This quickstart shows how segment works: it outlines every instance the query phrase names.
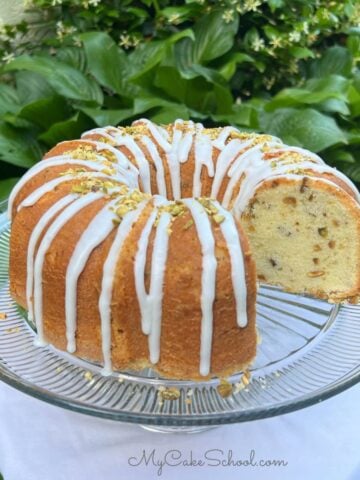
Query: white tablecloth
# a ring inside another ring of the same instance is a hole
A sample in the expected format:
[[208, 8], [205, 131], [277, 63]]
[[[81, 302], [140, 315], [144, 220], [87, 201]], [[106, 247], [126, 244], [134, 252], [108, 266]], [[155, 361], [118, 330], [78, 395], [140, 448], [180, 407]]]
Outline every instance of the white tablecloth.
[[[274, 418], [240, 424], [229, 425], [198, 434], [163, 434], [148, 432], [137, 426], [99, 419], [68, 411], [41, 402], [0, 383], [0, 468], [5, 480], [115, 480], [147, 478], [182, 479], [297, 480], [360, 480], [360, 384], [322, 403], [300, 411]], [[283, 460], [287, 466], [234, 466], [233, 462], [248, 460], [252, 449], [255, 453], [252, 463], [269, 460]], [[193, 461], [204, 461], [204, 466], [164, 465], [160, 471], [158, 466], [153, 464], [167, 459], [168, 463], [190, 462], [191, 451]], [[144, 451], [149, 460], [148, 466], [141, 459]], [[224, 460], [228, 465], [218, 466], [219, 460]], [[232, 450], [232, 462], [228, 459]]]

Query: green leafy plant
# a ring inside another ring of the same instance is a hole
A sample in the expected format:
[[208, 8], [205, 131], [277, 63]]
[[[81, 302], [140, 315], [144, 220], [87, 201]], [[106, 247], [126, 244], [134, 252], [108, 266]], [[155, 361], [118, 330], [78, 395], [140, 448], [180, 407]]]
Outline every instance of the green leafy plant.
[[231, 124], [243, 129], [268, 132], [280, 137], [286, 142], [303, 146], [321, 154], [330, 163], [340, 168], [356, 181], [360, 183], [360, 164], [357, 160], [360, 147], [360, 73], [358, 66], [360, 55], [360, 1], [330, 2], [319, 0], [225, 0], [217, 1], [193, 0], [179, 1], [157, 0], [34, 0], [20, 24], [0, 27], [0, 54], [2, 58], [0, 91], [0, 196], [6, 196], [19, 175], [40, 159], [43, 153], [59, 141], [78, 137], [85, 129], [110, 124], [125, 124], [142, 115], [161, 123], [170, 122], [179, 117], [201, 121], [208, 125]]

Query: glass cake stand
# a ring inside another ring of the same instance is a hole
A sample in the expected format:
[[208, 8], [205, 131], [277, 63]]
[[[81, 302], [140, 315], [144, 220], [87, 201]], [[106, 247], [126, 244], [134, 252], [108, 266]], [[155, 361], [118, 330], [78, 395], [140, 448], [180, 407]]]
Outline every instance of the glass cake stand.
[[[41, 348], [34, 345], [34, 333], [9, 295], [8, 278], [9, 223], [4, 214], [0, 215], [0, 311], [7, 317], [0, 320], [0, 379], [12, 386], [34, 397], [58, 406], [89, 415], [138, 424], [149, 429], [162, 432], [197, 432], [222, 424], [248, 421], [282, 414], [306, 407], [326, 399], [350, 387], [360, 380], [360, 305], [332, 305], [326, 302], [308, 297], [286, 293], [277, 288], [266, 286], [260, 286], [257, 305], [257, 324], [261, 336], [256, 360], [251, 370], [250, 383], [241, 381], [244, 375], [240, 372], [228, 379], [233, 385], [232, 393], [222, 396], [218, 378], [202, 382], [174, 381], [157, 377], [151, 370], [136, 372], [115, 372], [111, 377], [103, 377], [100, 372], [100, 367], [59, 351], [50, 346]], [[171, 388], [178, 398], [164, 399]]]

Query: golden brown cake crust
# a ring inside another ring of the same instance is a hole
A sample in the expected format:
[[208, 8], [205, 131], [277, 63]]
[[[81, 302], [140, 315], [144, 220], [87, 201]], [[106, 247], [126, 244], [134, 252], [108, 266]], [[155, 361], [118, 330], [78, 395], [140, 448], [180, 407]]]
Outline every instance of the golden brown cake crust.
[[[187, 213], [173, 221], [164, 286], [160, 361], [155, 368], [160, 374], [172, 378], [186, 378], [199, 379], [204, 378], [198, 374], [201, 315], [200, 301], [201, 289], [201, 250], [194, 226], [186, 228], [192, 217]], [[229, 273], [231, 268], [228, 251], [218, 224], [212, 222], [216, 241], [218, 267], [216, 280], [218, 292], [214, 306], [214, 336], [211, 361], [211, 375], [224, 376], [247, 367], [255, 355], [256, 347], [255, 314], [256, 280], [255, 265], [250, 254], [249, 245], [239, 224], [238, 229], [244, 251], [248, 292], [248, 326], [241, 329], [236, 325], [236, 313], [231, 280]], [[112, 360], [115, 369], [143, 368], [149, 366], [147, 337], [141, 332], [141, 314], [136, 299], [134, 272], [134, 256], [136, 245], [145, 222], [152, 210], [150, 204], [127, 237], [119, 258], [112, 302]], [[104, 205], [104, 200], [99, 200], [73, 217], [58, 234], [47, 253], [43, 271], [43, 306], [45, 337], [52, 344], [62, 350], [66, 349], [64, 297], [65, 293], [65, 277], [69, 259], [80, 236], [93, 217]], [[102, 363], [100, 320], [98, 307], [103, 265], [116, 230], [92, 253], [79, 279], [77, 297], [77, 356], [95, 362]], [[11, 292], [16, 301], [25, 308], [26, 255], [15, 255], [23, 246], [44, 209], [54, 202], [57, 197], [47, 197], [48, 205], [41, 204], [19, 212], [13, 221], [11, 249]], [[149, 261], [153, 240], [152, 236], [149, 250], [147, 268], [145, 274], [149, 275]]]

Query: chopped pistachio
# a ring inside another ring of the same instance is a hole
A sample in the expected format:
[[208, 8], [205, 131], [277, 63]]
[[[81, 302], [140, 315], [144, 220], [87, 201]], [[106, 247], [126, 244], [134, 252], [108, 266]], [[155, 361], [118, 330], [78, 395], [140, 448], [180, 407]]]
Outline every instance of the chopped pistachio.
[[91, 381], [93, 378], [93, 376], [91, 372], [90, 371], [86, 371], [84, 374], [84, 378], [89, 381]]
[[212, 216], [214, 217], [212, 217], [214, 221], [218, 224], [220, 224], [225, 220], [225, 216], [224, 215], [216, 214], [214, 215]]
[[221, 397], [225, 398], [229, 396], [233, 393], [233, 385], [225, 379], [221, 379], [220, 382], [220, 384], [216, 387], [218, 392]]
[[159, 386], [158, 392], [158, 396], [163, 400], [175, 400], [179, 398], [180, 396], [180, 392], [178, 388], [174, 387], [160, 388]]
[[194, 223], [193, 219], [189, 219], [185, 224], [183, 227], [183, 230], [188, 230]]
[[21, 330], [20, 329], [18, 326], [16, 327], [9, 328], [5, 330], [5, 333], [9, 334], [13, 333], [17, 333]]
[[77, 193], [81, 194], [85, 193], [85, 189], [83, 185], [81, 184], [77, 184], [72, 186], [72, 191], [73, 193]]
[[105, 168], [102, 170], [101, 171], [101, 172], [107, 175], [113, 175], [117, 172], [116, 171], [115, 169]]
[[123, 217], [129, 210], [128, 206], [126, 205], [122, 205], [117, 208], [116, 213], [119, 217]]
[[251, 375], [250, 373], [247, 369], [242, 376], [242, 381], [246, 387], [250, 382]]
[[74, 176], [80, 173], [85, 173], [87, 170], [83, 168], [71, 168], [67, 170], [60, 173], [59, 176], [71, 175], [75, 175]]
[[311, 278], [314, 278], [319, 277], [325, 275], [325, 272], [323, 271], [311, 271], [307, 273], [307, 276]]
[[81, 160], [95, 161], [98, 160], [98, 155], [96, 151], [93, 146], [88, 145], [84, 145], [86, 146], [80, 146], [72, 150], [71, 150], [64, 152], [64, 155], [68, 155], [72, 157], [70, 158]]
[[320, 227], [319, 229], [318, 227], [318, 232], [321, 237], [326, 238], [327, 238], [328, 234], [328, 229], [325, 227]]

